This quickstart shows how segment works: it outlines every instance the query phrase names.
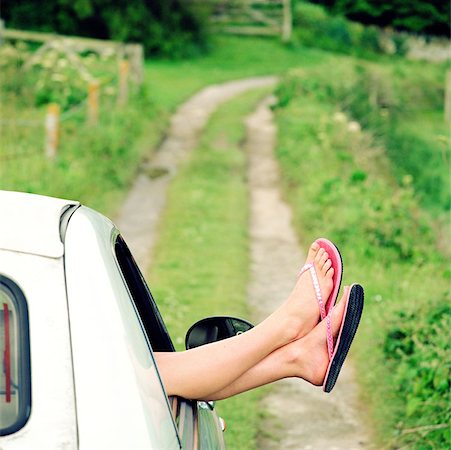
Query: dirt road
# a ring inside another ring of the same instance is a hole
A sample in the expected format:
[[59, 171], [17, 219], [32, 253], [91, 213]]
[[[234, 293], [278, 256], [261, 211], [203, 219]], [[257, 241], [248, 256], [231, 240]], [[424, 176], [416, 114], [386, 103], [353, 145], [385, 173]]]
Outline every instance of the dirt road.
[[[297, 270], [304, 258], [303, 254], [291, 225], [291, 211], [280, 197], [278, 167], [273, 155], [275, 131], [268, 105], [272, 100], [267, 98], [247, 120], [247, 138], [245, 146], [249, 154], [249, 178], [251, 193], [251, 225], [252, 279], [249, 288], [249, 300], [254, 312], [254, 318], [258, 320], [272, 311], [286, 297], [293, 285]], [[166, 200], [166, 193], [169, 182], [176, 175], [178, 167], [196, 145], [199, 137], [209, 117], [219, 105], [247, 90], [272, 85], [277, 81], [274, 77], [263, 77], [231, 82], [209, 87], [201, 91], [181, 106], [173, 117], [167, 136], [150, 163], [146, 164], [131, 190], [115, 222], [124, 236], [144, 274], [149, 265], [156, 236], [157, 224]], [[286, 380], [278, 383], [261, 405], [272, 414], [263, 424], [259, 446], [261, 450], [318, 449], [358, 449], [367, 448], [368, 436], [363, 424], [358, 406], [353, 371], [348, 363], [332, 395], [325, 395], [321, 390], [299, 380]]]
[[115, 221], [128, 244], [143, 273], [147, 271], [156, 237], [156, 229], [159, 217], [166, 201], [166, 195], [168, 184], [176, 174], [180, 165], [196, 146], [200, 135], [210, 116], [220, 105], [234, 97], [251, 89], [260, 88], [274, 84], [276, 77], [259, 77], [229, 82], [219, 85], [212, 85], [202, 90], [180, 106], [172, 118], [170, 126], [165, 139], [157, 150], [152, 160], [144, 165], [129, 193]]
[[[251, 282], [249, 288], [249, 300], [258, 322], [273, 311], [287, 296], [293, 287], [297, 271], [305, 259], [305, 253], [299, 244], [291, 223], [291, 211], [280, 195], [279, 170], [273, 151], [276, 131], [269, 106], [275, 99], [269, 98], [260, 104], [256, 111], [247, 120], [247, 136], [246, 145], [249, 156], [249, 179], [251, 195]], [[272, 414], [263, 424], [259, 444], [261, 450], [358, 449], [368, 448], [368, 434], [362, 420], [363, 411], [359, 410], [357, 395], [357, 387], [352, 369], [349, 363], [344, 366], [336, 386], [331, 394], [324, 394], [320, 388], [316, 388], [298, 379], [283, 380], [275, 384], [273, 389], [263, 402], [263, 408]]]

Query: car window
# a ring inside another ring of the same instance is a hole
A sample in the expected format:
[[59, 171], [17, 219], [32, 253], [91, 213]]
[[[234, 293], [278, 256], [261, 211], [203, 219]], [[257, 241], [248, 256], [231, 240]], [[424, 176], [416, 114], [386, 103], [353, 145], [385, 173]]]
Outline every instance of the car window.
[[[114, 249], [117, 262], [126, 284], [135, 308], [153, 351], [175, 351], [173, 344], [170, 338], [165, 325], [150, 291], [129, 249], [121, 235], [117, 235], [115, 241]], [[137, 343], [142, 340], [142, 336], [136, 336], [134, 347], [135, 359], [137, 363], [138, 371], [142, 376], [138, 377], [141, 385], [141, 389], [145, 392], [146, 382], [146, 366], [149, 365], [145, 362], [149, 355], [147, 347], [142, 351], [138, 351], [140, 347]], [[131, 323], [131, 321], [122, 310], [121, 313], [126, 323]], [[132, 331], [130, 326], [129, 334], [131, 339], [135, 333], [137, 326]], [[152, 367], [155, 368], [155, 361], [153, 361]], [[160, 380], [161, 387], [163, 385], [161, 378]], [[180, 432], [180, 428], [176, 422], [177, 427]]]
[[148, 287], [134, 259], [123, 238], [119, 235], [116, 239], [115, 244], [115, 251], [117, 260], [135, 304], [144, 327], [152, 347], [153, 351], [175, 351], [174, 347], [156, 304]]
[[29, 335], [27, 305], [23, 293], [12, 280], [0, 275], [0, 349], [1, 367], [0, 388], [0, 436], [8, 435], [17, 431], [25, 424], [30, 414], [31, 404]]

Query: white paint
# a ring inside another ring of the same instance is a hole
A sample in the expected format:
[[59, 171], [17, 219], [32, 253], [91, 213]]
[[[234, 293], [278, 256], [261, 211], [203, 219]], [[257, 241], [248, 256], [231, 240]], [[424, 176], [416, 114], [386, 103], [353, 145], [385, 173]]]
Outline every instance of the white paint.
[[7, 191], [0, 191], [0, 249], [10, 250], [55, 258], [60, 258], [64, 252], [64, 247], [61, 241], [59, 228], [61, 213], [70, 206], [79, 204], [78, 202], [47, 197], [38, 195]]

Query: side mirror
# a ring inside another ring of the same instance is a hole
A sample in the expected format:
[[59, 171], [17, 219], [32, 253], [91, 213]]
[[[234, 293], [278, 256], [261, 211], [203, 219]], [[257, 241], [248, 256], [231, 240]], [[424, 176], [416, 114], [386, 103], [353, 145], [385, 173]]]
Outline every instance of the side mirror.
[[186, 334], [185, 343], [186, 349], [191, 349], [203, 345], [238, 335], [245, 332], [254, 327], [254, 325], [243, 319], [226, 316], [215, 316], [203, 319], [192, 325]]

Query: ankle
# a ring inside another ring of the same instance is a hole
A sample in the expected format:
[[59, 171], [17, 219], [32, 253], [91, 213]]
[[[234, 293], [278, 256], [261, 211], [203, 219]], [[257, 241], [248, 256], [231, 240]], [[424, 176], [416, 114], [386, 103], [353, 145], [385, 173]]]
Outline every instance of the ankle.
[[284, 322], [285, 324], [283, 328], [285, 343], [290, 343], [300, 338], [300, 332], [303, 328], [303, 321], [299, 318], [290, 315], [286, 317]]
[[320, 354], [308, 337], [306, 337], [297, 341], [296, 349], [293, 352], [293, 364], [295, 372], [295, 376], [311, 383], [312, 384], [317, 386], [322, 384], [323, 374], [323, 362], [321, 359]]

